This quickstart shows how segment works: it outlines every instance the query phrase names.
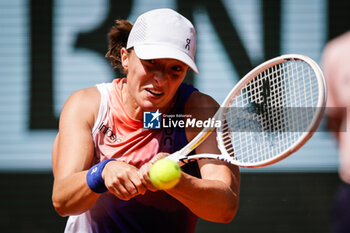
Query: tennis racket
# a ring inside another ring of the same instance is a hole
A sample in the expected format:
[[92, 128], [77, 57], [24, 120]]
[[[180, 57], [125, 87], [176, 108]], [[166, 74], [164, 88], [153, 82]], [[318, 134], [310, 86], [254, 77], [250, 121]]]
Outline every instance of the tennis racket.
[[[294, 54], [288, 54], [266, 61], [245, 75], [230, 92], [213, 118], [222, 122], [220, 127], [211, 126], [203, 129], [193, 140], [180, 150], [166, 157], [166, 158], [176, 162], [181, 166], [195, 159], [206, 158], [219, 159], [242, 167], [253, 168], [266, 166], [277, 162], [295, 152], [309, 140], [319, 125], [323, 114], [326, 98], [326, 84], [321, 69], [313, 60], [306, 56]], [[221, 154], [202, 154], [188, 155], [206, 139], [215, 129], [217, 133], [217, 141]]]

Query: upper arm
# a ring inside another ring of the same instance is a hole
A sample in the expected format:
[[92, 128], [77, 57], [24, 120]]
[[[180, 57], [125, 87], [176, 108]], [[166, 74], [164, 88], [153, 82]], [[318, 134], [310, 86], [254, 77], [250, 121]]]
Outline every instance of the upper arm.
[[91, 131], [95, 121], [98, 111], [100, 99], [100, 95], [96, 87], [77, 91], [70, 96], [65, 104], [61, 113], [59, 124], [59, 131], [54, 142], [52, 153], [52, 166], [55, 179], [56, 180], [62, 179], [73, 173], [82, 171], [88, 169], [91, 165], [94, 153], [94, 146]]
[[[201, 175], [203, 179], [217, 180], [221, 181], [230, 186], [232, 191], [238, 194], [239, 190], [240, 180], [240, 176], [238, 167], [234, 165], [224, 162], [220, 160], [212, 159], [203, 159], [197, 161], [200, 169]], [[197, 119], [206, 120], [214, 116], [219, 107], [218, 103], [214, 99], [209, 96], [199, 92], [194, 92], [191, 96], [186, 104], [185, 109], [185, 115], [189, 115]], [[219, 154], [221, 153], [217, 146], [216, 135], [216, 131], [211, 133], [211, 135], [196, 148], [196, 154], [205, 153]], [[186, 135], [189, 141], [193, 139], [200, 131], [200, 129], [192, 129], [186, 128]]]

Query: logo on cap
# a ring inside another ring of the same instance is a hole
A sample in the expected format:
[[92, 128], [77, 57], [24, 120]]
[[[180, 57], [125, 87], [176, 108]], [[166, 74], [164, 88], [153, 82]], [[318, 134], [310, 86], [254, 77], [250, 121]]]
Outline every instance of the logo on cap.
[[186, 41], [187, 44], [185, 45], [185, 49], [190, 50], [190, 45], [191, 39], [187, 38]]

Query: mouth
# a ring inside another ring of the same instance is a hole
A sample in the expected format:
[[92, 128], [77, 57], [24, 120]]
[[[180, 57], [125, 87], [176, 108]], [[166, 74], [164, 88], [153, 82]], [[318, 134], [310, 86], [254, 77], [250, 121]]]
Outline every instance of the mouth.
[[155, 96], [159, 96], [163, 95], [163, 92], [155, 90], [146, 89], [147, 92]]

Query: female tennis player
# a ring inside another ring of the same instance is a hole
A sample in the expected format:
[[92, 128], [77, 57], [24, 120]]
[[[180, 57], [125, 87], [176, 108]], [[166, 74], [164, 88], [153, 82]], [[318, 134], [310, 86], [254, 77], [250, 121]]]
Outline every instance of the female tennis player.
[[[216, 222], [231, 222], [238, 208], [240, 178], [238, 167], [213, 159], [204, 159], [184, 165], [180, 182], [174, 187], [165, 191], [157, 190], [150, 181], [148, 174], [150, 168], [155, 161], [183, 147], [200, 131], [189, 128], [143, 129], [143, 112], [159, 110], [160, 113], [206, 120], [214, 114], [218, 105], [212, 98], [200, 92], [192, 86], [182, 83], [189, 68], [198, 73], [194, 58], [196, 43], [196, 37], [194, 28], [190, 21], [171, 9], [158, 9], [141, 14], [134, 25], [124, 20], [117, 20], [117, 24], [109, 32], [109, 50], [106, 56], [110, 61], [113, 67], [125, 73], [127, 77], [115, 79], [112, 83], [99, 84], [95, 87], [79, 90], [71, 95], [65, 104], [60, 117], [59, 132], [54, 142], [52, 159], [54, 182], [52, 198], [55, 209], [62, 216], [70, 216], [64, 232], [194, 232], [197, 217]], [[214, 132], [207, 140], [197, 147], [196, 153], [218, 153]]]

